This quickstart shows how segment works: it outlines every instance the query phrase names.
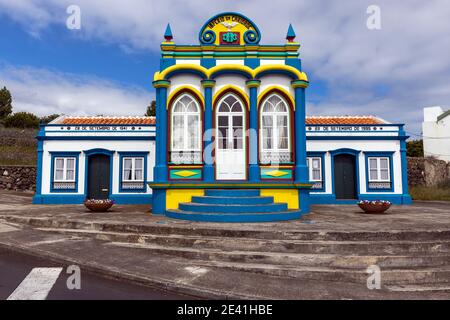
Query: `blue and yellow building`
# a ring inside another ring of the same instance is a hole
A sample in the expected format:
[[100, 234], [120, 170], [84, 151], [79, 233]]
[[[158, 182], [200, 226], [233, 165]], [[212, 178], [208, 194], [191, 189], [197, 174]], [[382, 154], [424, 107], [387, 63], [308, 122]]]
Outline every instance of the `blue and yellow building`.
[[[284, 43], [277, 45], [260, 45], [262, 35], [256, 24], [242, 14], [227, 12], [212, 17], [200, 29], [197, 45], [178, 45], [171, 29], [167, 26], [161, 46], [160, 68], [153, 76], [153, 86], [156, 91], [156, 125], [154, 118], [123, 118], [106, 117], [80, 120], [68, 118], [60, 119], [42, 128], [39, 135], [40, 149], [38, 156], [38, 182], [42, 187], [35, 197], [35, 203], [79, 203], [81, 198], [93, 196], [118, 198], [121, 203], [152, 203], [152, 213], [174, 218], [203, 221], [250, 222], [295, 219], [310, 211], [310, 205], [316, 203], [354, 203], [360, 199], [386, 199], [398, 204], [411, 203], [407, 188], [405, 131], [402, 124], [393, 124], [374, 116], [306, 117], [305, 95], [309, 84], [307, 74], [303, 71], [294, 29], [289, 24]], [[77, 182], [66, 183], [57, 179], [58, 194], [53, 194], [50, 187], [56, 175], [60, 178], [77, 177]], [[81, 133], [85, 133], [76, 148], [60, 142], [66, 139], [77, 140]], [[76, 195], [68, 194], [61, 196], [61, 190], [67, 185], [71, 186]], [[96, 174], [102, 167], [102, 163], [108, 166], [99, 182]], [[50, 138], [51, 127], [59, 131]], [[96, 188], [115, 191], [96, 192]], [[83, 166], [74, 171], [79, 162]]]

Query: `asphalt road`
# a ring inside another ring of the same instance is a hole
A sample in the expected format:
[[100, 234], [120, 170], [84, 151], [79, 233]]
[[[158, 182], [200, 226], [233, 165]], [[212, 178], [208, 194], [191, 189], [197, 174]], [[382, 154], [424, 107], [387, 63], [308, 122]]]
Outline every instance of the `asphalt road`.
[[[192, 297], [161, 291], [146, 287], [111, 279], [106, 278], [81, 270], [81, 289], [68, 289], [67, 284], [67, 278], [71, 275], [67, 273], [67, 266], [3, 249], [0, 248], [0, 300], [4, 300], [11, 296], [13, 292], [22, 291], [21, 295], [27, 295], [27, 286], [23, 284], [23, 280], [36, 268], [51, 268], [60, 267], [62, 270], [53, 285], [49, 285], [50, 290], [47, 296], [46, 300], [132, 300], [136, 299], [143, 300], [169, 300], [192, 299]], [[30, 282], [35, 286], [39, 279]], [[20, 286], [19, 290], [15, 290]]]

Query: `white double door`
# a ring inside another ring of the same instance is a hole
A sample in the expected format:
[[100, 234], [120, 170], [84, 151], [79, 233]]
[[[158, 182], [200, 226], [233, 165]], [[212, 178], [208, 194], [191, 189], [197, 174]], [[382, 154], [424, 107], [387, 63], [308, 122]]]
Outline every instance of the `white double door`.
[[219, 103], [218, 112], [216, 112], [216, 143], [215, 147], [216, 163], [216, 180], [246, 180], [246, 137], [245, 133], [246, 129], [246, 122], [244, 109], [241, 102], [233, 96], [227, 96]]

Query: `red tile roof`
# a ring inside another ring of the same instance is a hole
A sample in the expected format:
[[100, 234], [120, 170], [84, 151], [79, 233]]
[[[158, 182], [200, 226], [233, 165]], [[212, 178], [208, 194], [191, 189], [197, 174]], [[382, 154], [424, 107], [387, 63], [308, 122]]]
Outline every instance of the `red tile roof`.
[[[53, 123], [76, 125], [154, 125], [156, 122], [156, 118], [143, 116], [139, 117], [93, 117], [89, 116], [81, 117], [76, 117], [68, 116], [58, 120], [58, 119]], [[375, 116], [308, 116], [306, 119], [306, 125], [375, 125], [386, 124], [387, 122]]]
[[306, 124], [309, 125], [364, 125], [368, 124], [369, 125], [373, 125], [386, 124], [387, 122], [379, 118], [372, 116], [311, 116], [306, 118]]
[[92, 124], [99, 125], [151, 125], [156, 123], [156, 117], [147, 117], [141, 116], [143, 117], [65, 117], [59, 124], [83, 125], [88, 125]]

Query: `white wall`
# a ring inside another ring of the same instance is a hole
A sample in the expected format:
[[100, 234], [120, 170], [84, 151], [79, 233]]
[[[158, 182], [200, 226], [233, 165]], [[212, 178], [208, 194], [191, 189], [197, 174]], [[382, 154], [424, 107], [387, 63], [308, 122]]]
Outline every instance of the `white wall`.
[[361, 151], [358, 157], [359, 177], [360, 194], [378, 194], [377, 192], [372, 192], [368, 193], [366, 187], [366, 167], [364, 151], [371, 152], [389, 152], [393, 151], [394, 153], [392, 157], [393, 167], [391, 170], [394, 180], [394, 192], [379, 192], [379, 194], [401, 194], [402, 192], [402, 174], [400, 148], [400, 142], [396, 140], [311, 140], [307, 140], [307, 152], [326, 152], [324, 161], [325, 165], [325, 192], [321, 192], [321, 194], [333, 194], [331, 176], [332, 178], [331, 160], [332, 162], [330, 151], [343, 148], [347, 148]]
[[[51, 174], [51, 156], [50, 152], [80, 152], [78, 166], [78, 191], [75, 193], [63, 193], [66, 194], [84, 194], [86, 181], [85, 170], [86, 157], [83, 151], [99, 148], [114, 151], [113, 162], [112, 194], [119, 194], [119, 156], [118, 152], [149, 152], [147, 160], [147, 181], [153, 181], [153, 169], [155, 162], [155, 141], [111, 140], [104, 141], [102, 140], [63, 140], [61, 141], [51, 140], [49, 141], [44, 141], [43, 150], [42, 175], [42, 194], [50, 194]], [[151, 189], [147, 187], [147, 193], [151, 195]], [[128, 191], [127, 194], [134, 194]]]
[[450, 115], [449, 115], [438, 121], [438, 117], [445, 112], [441, 107], [430, 107], [428, 108], [424, 108], [424, 120], [422, 124], [424, 151], [424, 156], [431, 156], [444, 161], [450, 162]]

